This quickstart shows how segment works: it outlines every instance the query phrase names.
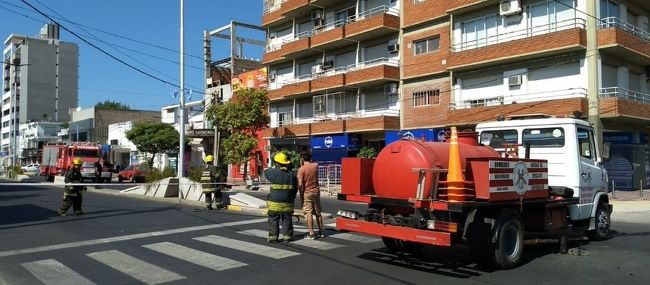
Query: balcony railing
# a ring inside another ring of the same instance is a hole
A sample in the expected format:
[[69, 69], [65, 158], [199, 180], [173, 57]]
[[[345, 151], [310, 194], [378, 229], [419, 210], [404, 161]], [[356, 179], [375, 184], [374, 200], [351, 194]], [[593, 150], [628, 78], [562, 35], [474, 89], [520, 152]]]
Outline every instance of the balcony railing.
[[569, 88], [569, 89], [535, 92], [516, 95], [497, 95], [493, 97], [476, 99], [471, 99], [458, 102], [453, 102], [448, 105], [451, 110], [460, 109], [465, 109], [479, 107], [484, 107], [506, 105], [518, 103], [525, 103], [573, 98], [585, 98], [587, 95], [587, 90], [584, 88]]
[[291, 120], [283, 120], [282, 122], [278, 121], [278, 126], [283, 126], [295, 124], [303, 124], [324, 122], [342, 119], [363, 118], [368, 118], [380, 116], [399, 117], [399, 110], [391, 109], [385, 109], [383, 110], [362, 110], [351, 112], [347, 112], [341, 113], [299, 118], [294, 118]]
[[362, 69], [384, 64], [394, 66], [399, 66], [399, 59], [395, 58], [382, 57], [361, 62], [357, 64], [353, 64], [327, 69], [320, 73], [307, 74], [292, 78], [280, 80], [276, 80], [276, 82], [269, 84], [268, 89], [271, 90], [278, 89], [287, 84], [291, 84], [305, 81], [320, 77], [330, 76], [334, 75]]
[[585, 29], [585, 19], [574, 18], [552, 23], [544, 25], [536, 26], [504, 33], [499, 33], [499, 27], [497, 27], [496, 35], [486, 37], [474, 40], [457, 43], [452, 45], [451, 48], [452, 52], [458, 52], [502, 43], [539, 35], [575, 28], [580, 28]]
[[265, 0], [263, 3], [263, 15], [273, 12], [280, 9], [282, 3], [286, 2], [288, 0]]
[[383, 13], [394, 15], [399, 17], [400, 13], [399, 9], [395, 8], [390, 8], [386, 5], [382, 5], [377, 7], [361, 12], [356, 16], [351, 17], [350, 21], [358, 21], [363, 19], [369, 17], [379, 14], [385, 14]]
[[637, 36], [646, 40], [650, 42], [650, 32], [644, 30], [625, 21], [619, 18], [613, 17], [608, 17], [600, 20], [599, 27], [601, 29], [613, 27], [620, 29]]
[[623, 88], [617, 87], [609, 87], [605, 88], [600, 88], [599, 93], [600, 97], [615, 97], [641, 102], [646, 104], [650, 104], [650, 94], [638, 92]]

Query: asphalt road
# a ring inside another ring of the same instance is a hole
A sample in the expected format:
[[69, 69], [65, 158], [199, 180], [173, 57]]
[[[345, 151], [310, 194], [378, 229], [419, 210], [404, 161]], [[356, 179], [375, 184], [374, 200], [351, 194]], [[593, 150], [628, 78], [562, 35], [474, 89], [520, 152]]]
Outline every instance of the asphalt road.
[[[61, 202], [62, 189], [45, 185], [8, 186], [0, 184], [0, 284], [280, 284], [562, 284], [646, 284], [650, 277], [650, 228], [640, 212], [614, 221], [614, 235], [604, 242], [573, 241], [571, 254], [559, 254], [557, 244], [527, 246], [523, 266], [507, 271], [494, 271], [476, 267], [466, 247], [442, 248], [428, 247], [419, 255], [395, 254], [387, 250], [379, 239], [336, 231], [328, 219], [328, 237], [317, 241], [302, 240], [298, 234], [304, 232], [304, 222], [296, 225], [296, 241], [289, 243], [269, 244], [265, 242], [266, 221], [263, 217], [228, 211], [204, 211], [195, 206], [168, 201], [151, 200], [104, 194], [91, 191], [84, 193], [84, 215], [60, 217], [55, 213]], [[338, 208], [360, 208], [360, 205], [352, 205], [323, 196], [324, 211], [333, 212]], [[267, 194], [260, 192], [252, 194], [263, 198]]]

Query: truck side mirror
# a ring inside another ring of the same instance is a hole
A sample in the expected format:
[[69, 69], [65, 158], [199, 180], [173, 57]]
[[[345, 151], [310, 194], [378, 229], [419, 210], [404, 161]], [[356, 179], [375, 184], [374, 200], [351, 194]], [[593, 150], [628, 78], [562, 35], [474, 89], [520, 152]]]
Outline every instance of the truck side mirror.
[[610, 153], [611, 143], [609, 142], [604, 142], [603, 144], [603, 148], [602, 159], [607, 160], [610, 158]]

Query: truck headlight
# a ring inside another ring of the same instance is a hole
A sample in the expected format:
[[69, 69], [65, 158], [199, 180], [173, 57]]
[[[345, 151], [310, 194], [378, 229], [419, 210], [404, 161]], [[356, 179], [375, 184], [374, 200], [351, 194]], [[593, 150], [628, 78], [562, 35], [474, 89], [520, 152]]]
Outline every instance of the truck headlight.
[[337, 215], [343, 217], [356, 220], [357, 219], [359, 218], [360, 214], [357, 212], [349, 210], [338, 210], [337, 213]]

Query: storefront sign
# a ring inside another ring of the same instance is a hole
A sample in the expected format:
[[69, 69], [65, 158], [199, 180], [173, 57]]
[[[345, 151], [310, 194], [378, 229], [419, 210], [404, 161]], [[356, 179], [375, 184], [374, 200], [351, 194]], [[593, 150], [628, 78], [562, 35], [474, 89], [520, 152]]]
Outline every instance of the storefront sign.
[[410, 139], [427, 141], [434, 142], [444, 142], [446, 130], [442, 129], [413, 129], [415, 130], [392, 131], [385, 131], [385, 138], [386, 144], [388, 144], [401, 139]]
[[312, 150], [323, 149], [339, 149], [343, 148], [348, 149], [354, 149], [359, 147], [359, 136], [355, 134], [339, 134], [341, 135], [336, 135], [314, 136], [310, 138]]
[[638, 133], [626, 132], [603, 132], [603, 141], [612, 143], [613, 144], [646, 144], [647, 140], [646, 136], [642, 134]]

